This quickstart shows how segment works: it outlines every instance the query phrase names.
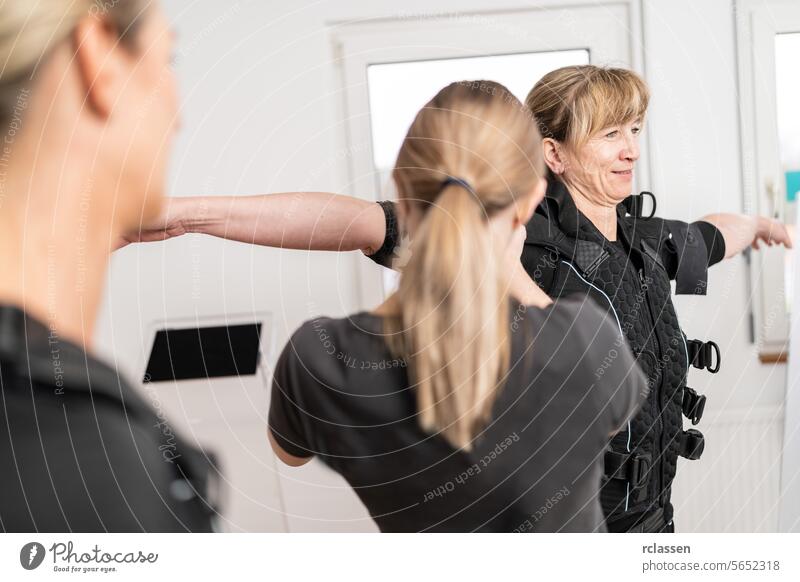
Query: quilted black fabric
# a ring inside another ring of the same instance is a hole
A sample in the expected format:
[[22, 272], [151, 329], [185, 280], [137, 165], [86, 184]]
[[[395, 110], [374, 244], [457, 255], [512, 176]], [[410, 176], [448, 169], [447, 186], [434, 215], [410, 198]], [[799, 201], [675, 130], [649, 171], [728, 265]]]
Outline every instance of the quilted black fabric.
[[[564, 202], [563, 193], [560, 206], [551, 202], [529, 224], [523, 262], [529, 274], [553, 297], [582, 294], [606, 310], [610, 318], [618, 324], [648, 381], [648, 396], [639, 413], [611, 441], [611, 451], [639, 455], [649, 460], [649, 467], [640, 486], [633, 487], [624, 479], [604, 479], [601, 491], [601, 502], [609, 523], [633, 514], [663, 507], [668, 522], [671, 518], [670, 490], [675, 475], [683, 425], [681, 405], [689, 366], [687, 347], [671, 298], [670, 276], [660, 258], [665, 245], [671, 244], [672, 223], [657, 218], [637, 219], [619, 213], [618, 227], [619, 243], [610, 243], [585, 219], [575, 219], [573, 206]], [[607, 362], [612, 363], [618, 346], [608, 346]], [[705, 290], [704, 279], [697, 289]]]

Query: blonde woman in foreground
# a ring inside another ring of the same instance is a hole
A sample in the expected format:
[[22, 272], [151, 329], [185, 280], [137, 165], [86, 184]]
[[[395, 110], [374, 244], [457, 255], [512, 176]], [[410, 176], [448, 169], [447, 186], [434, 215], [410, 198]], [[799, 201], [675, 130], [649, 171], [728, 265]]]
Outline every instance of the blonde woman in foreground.
[[94, 333], [112, 242], [142, 221], [157, 218], [163, 199], [164, 170], [177, 116], [177, 97], [170, 62], [173, 34], [159, 4], [145, 0], [118, 0], [100, 5], [92, 0], [0, 1], [0, 252], [0, 517], [0, 532], [209, 532], [214, 528], [215, 502], [209, 493], [218, 474], [204, 453], [177, 435], [163, 414], [157, 414], [114, 369], [94, 356]]

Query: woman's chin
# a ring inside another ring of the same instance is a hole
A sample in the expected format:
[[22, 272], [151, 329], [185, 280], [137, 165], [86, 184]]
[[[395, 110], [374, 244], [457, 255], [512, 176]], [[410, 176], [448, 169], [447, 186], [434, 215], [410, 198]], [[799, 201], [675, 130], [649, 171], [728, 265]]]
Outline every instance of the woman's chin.
[[626, 181], [621, 184], [617, 184], [615, 189], [615, 196], [620, 202], [630, 196], [633, 192], [633, 185], [631, 181]]
[[615, 204], [621, 203], [632, 194], [632, 189], [628, 188], [629, 189], [619, 189], [614, 191], [612, 195], [613, 200]]

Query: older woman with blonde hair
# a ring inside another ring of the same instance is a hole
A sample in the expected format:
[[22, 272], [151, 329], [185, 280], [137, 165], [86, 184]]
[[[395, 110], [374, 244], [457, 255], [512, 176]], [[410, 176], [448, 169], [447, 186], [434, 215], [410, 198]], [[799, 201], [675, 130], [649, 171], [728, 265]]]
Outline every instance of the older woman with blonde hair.
[[[601, 500], [609, 531], [674, 532], [671, 490], [678, 458], [697, 459], [703, 452], [704, 438], [696, 429], [683, 430], [683, 415], [696, 425], [702, 415], [706, 399], [685, 384], [690, 365], [716, 373], [721, 359], [716, 343], [685, 338], [671, 300], [671, 281], [675, 280], [677, 293], [706, 294], [708, 267], [761, 242], [792, 245], [785, 226], [771, 219], [733, 214], [713, 214], [692, 223], [661, 219], [644, 213], [645, 201], [656, 203], [652, 194], [631, 195], [640, 137], [650, 96], [644, 81], [630, 70], [585, 65], [561, 68], [545, 75], [533, 88], [525, 101], [542, 137], [540, 148], [549, 172], [546, 197], [526, 226], [527, 236], [513, 280], [518, 298], [536, 297], [531, 278], [553, 298], [576, 294], [593, 299], [608, 315], [628, 343], [648, 381], [648, 396], [639, 413], [616, 434], [604, 458]], [[404, 214], [391, 202], [376, 204], [326, 193], [305, 193], [299, 201], [305, 212], [296, 212], [297, 198], [291, 194], [231, 198], [175, 199], [160, 219], [139, 232], [129, 233], [128, 240], [155, 240], [190, 231], [283, 248], [346, 250], [360, 249], [382, 265], [390, 266], [405, 226]], [[619, 343], [606, 346], [605, 363], [595, 370], [595, 379], [602, 379], [619, 354]], [[281, 219], [292, 206], [293, 223], [285, 224]], [[198, 205], [203, 205], [202, 220], [196, 219]]]

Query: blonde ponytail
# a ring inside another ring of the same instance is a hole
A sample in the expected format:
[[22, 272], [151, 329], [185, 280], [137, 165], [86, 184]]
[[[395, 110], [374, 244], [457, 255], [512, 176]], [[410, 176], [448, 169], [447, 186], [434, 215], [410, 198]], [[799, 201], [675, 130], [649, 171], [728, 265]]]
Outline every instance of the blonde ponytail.
[[401, 195], [425, 213], [414, 235], [410, 257], [403, 270], [396, 296], [397, 314], [386, 319], [387, 341], [394, 352], [406, 359], [416, 395], [420, 425], [426, 431], [441, 433], [454, 447], [470, 450], [475, 436], [489, 419], [496, 394], [508, 369], [510, 356], [509, 303], [500, 272], [499, 256], [487, 221], [497, 212], [530, 194], [543, 171], [538, 135], [529, 115], [525, 115], [524, 106], [498, 83], [480, 82], [489, 92], [471, 89], [472, 83], [456, 83], [442, 90], [418, 115], [405, 140], [393, 174]]
[[506, 297], [500, 281], [487, 223], [480, 203], [456, 183], [445, 188], [421, 224], [415, 236], [413, 254], [404, 269], [397, 294], [398, 301], [403, 305], [402, 322], [410, 366], [416, 376], [420, 424], [426, 431], [439, 431], [455, 446], [468, 448], [473, 435], [488, 417], [493, 392], [509, 359]]

